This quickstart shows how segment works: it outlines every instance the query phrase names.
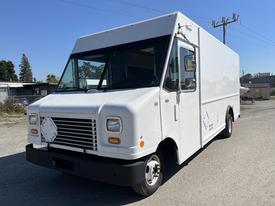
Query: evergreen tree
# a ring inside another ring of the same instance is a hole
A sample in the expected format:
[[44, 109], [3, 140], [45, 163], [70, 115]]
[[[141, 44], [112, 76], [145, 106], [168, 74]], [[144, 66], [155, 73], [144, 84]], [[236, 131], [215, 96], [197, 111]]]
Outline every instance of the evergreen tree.
[[21, 64], [19, 65], [20, 69], [19, 78], [21, 82], [33, 82], [33, 76], [31, 67], [28, 59], [26, 55], [24, 53], [21, 60]]
[[18, 79], [14, 69], [14, 65], [11, 61], [7, 61], [3, 60], [1, 61], [0, 62], [0, 81], [17, 81]]

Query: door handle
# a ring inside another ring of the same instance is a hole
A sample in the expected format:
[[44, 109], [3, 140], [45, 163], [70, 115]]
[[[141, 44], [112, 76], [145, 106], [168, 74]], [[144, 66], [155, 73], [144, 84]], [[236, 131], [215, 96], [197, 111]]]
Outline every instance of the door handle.
[[174, 120], [177, 121], [178, 121], [178, 105], [175, 104], [174, 107]]
[[169, 101], [169, 99], [165, 99], [165, 103], [168, 103]]

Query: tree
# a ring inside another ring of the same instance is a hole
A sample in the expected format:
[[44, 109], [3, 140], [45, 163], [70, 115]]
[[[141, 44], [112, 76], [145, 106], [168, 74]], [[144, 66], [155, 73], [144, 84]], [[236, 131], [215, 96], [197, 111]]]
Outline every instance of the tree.
[[79, 77], [82, 79], [88, 78], [92, 78], [93, 74], [94, 73], [92, 69], [93, 69], [93, 66], [89, 63], [91, 62], [83, 62], [83, 63], [79, 68]]
[[59, 77], [58, 77], [53, 74], [48, 74], [47, 77], [46, 81], [49, 83], [55, 84], [59, 82]]
[[0, 81], [17, 81], [18, 79], [14, 69], [14, 65], [11, 61], [7, 61], [3, 60], [1, 61], [0, 62]]
[[33, 76], [31, 67], [28, 59], [26, 55], [24, 54], [22, 55], [21, 64], [19, 65], [20, 69], [19, 78], [21, 82], [33, 82]]
[[99, 66], [91, 65], [91, 63], [89, 62], [83, 62], [83, 63], [79, 68], [79, 77], [82, 79], [100, 79], [101, 76], [104, 69], [104, 65], [103, 64]]
[[249, 81], [254, 77], [249, 73], [248, 73], [244, 75], [240, 78], [240, 82], [243, 83], [249, 83]]

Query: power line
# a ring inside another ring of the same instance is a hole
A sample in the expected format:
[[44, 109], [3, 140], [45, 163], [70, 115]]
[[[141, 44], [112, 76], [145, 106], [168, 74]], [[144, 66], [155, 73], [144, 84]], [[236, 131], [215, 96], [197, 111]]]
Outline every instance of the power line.
[[239, 30], [235, 28], [236, 31], [248, 37], [252, 38], [261, 42], [261, 43], [265, 43], [274, 48], [275, 44], [275, 43], [274, 43], [269, 40], [265, 38], [254, 35], [245, 31]]
[[[76, 6], [88, 9], [92, 9], [95, 12], [106, 13], [110, 13], [118, 15], [125, 16], [133, 18], [142, 18], [142, 17], [131, 15], [125, 13], [112, 10], [108, 9], [101, 8], [73, 1], [65, 0], [57, 0], [59, 1], [66, 4], [70, 4]], [[251, 32], [253, 32], [254, 36], [249, 35], [249, 33], [242, 31], [238, 31], [238, 32], [258, 40], [262, 40], [266, 42], [270, 41], [273, 45], [275, 44], [272, 40], [265, 37], [265, 36], [258, 33], [257, 33], [250, 28], [242, 23], [240, 23], [241, 26]], [[114, 2], [127, 5], [141, 9], [149, 10], [154, 12], [161, 13], [168, 12], [149, 7], [141, 5], [126, 1], [126, 0], [118, 0], [116, 1], [111, 1]], [[202, 19], [206, 22], [210, 22], [207, 19], [207, 18], [195, 16], [194, 17]], [[227, 24], [232, 23], [230, 20], [229, 18], [225, 19], [225, 22], [228, 21]], [[214, 22], [217, 24], [220, 22]], [[223, 22], [219, 23], [222, 25]], [[234, 15], [232, 19], [234, 20]], [[217, 27], [219, 26], [218, 24]]]
[[159, 13], [168, 13], [168, 11], [159, 10], [154, 8], [149, 7], [137, 4], [123, 0], [118, 0], [114, 2], [118, 3], [123, 4], [138, 8], [152, 11]]
[[212, 26], [215, 28], [220, 27], [222, 26], [223, 30], [223, 43], [226, 44], [226, 33], [227, 25], [238, 21], [239, 17], [240, 16], [234, 13], [232, 18], [228, 18], [222, 17], [222, 20], [221, 21], [217, 21], [213, 20], [212, 22]]
[[137, 19], [143, 18], [142, 17], [131, 15], [125, 13], [112, 10], [102, 8], [91, 6], [90, 5], [77, 2], [73, 1], [63, 0], [58, 0], [59, 2], [72, 5], [88, 9], [92, 9], [95, 12], [105, 13], [109, 13], [110, 15], [110, 13], [122, 16], [129, 17]]
[[[161, 14], [168, 13], [172, 11], [162, 10], [156, 9], [151, 7], [145, 6], [138, 4], [134, 3], [124, 0], [117, 0], [115, 1], [111, 1], [113, 3], [117, 3], [126, 5], [137, 8], [146, 10], [155, 12]], [[212, 20], [199, 16], [195, 16], [193, 15], [191, 16], [202, 20], [205, 22], [209, 22]], [[106, 1], [110, 1], [111, 0], [108, 0]]]
[[240, 25], [244, 28], [249, 31], [256, 36], [257, 36], [265, 40], [267, 40], [273, 43], [274, 45], [275, 43], [275, 41], [272, 39], [268, 37], [267, 37], [264, 35], [260, 33], [259, 33], [253, 29], [252, 29], [249, 27], [243, 24], [241, 20], [240, 23]]
[[253, 41], [253, 36], [251, 40], [251, 38], [247, 38], [247, 37], [251, 37], [251, 36], [249, 36], [245, 35], [246, 38], [245, 38], [241, 37], [234, 32], [234, 31], [233, 29], [230, 35], [237, 39], [239, 39], [241, 41], [246, 41], [252, 44], [247, 44], [245, 45], [252, 46], [253, 46], [257, 48], [262, 47], [267, 48], [265, 49], [269, 49], [267, 50], [273, 52], [271, 53], [275, 52], [275, 51], [274, 47], [270, 47], [270, 45], [268, 44], [263, 44], [262, 41], [256, 41], [258, 40], [254, 38], [254, 39]]

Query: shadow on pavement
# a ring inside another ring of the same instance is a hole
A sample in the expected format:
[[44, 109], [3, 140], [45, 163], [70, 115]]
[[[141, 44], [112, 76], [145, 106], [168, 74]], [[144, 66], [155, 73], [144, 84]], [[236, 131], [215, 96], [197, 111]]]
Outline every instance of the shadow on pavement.
[[9, 205], [18, 205], [23, 206], [28, 205], [49, 205], [53, 206], [58, 205], [107, 205], [120, 205], [139, 201], [143, 198], [132, 191], [131, 188], [111, 185], [89, 180], [74, 176], [62, 174], [56, 171], [40, 167], [27, 162], [25, 159], [25, 152], [16, 154], [0, 158], [0, 206]]
[[[70, 175], [61, 174], [60, 172], [35, 165], [30, 163], [25, 160], [25, 152], [16, 154], [0, 158], [0, 205], [18, 205], [22, 206], [37, 205], [52, 205], [50, 206], [61, 205], [123, 205], [129, 203], [135, 203], [145, 198], [135, 193], [128, 187], [121, 187], [94, 181]], [[178, 167], [174, 164], [168, 165], [164, 178], [163, 184], [172, 177], [205, 149], [214, 141], [220, 139], [216, 138], [211, 141], [202, 149], [197, 152], [184, 163]]]
[[183, 168], [186, 166], [202, 152], [210, 145], [211, 145], [212, 142], [217, 141], [221, 141], [228, 138], [225, 138], [219, 135], [216, 136], [216, 137], [207, 143], [204, 147], [200, 149], [194, 154], [190, 157], [183, 163], [180, 165], [178, 165], [174, 163], [168, 163], [168, 165], [166, 161], [166, 168], [165, 174], [164, 176], [162, 185], [164, 184], [178, 172]]

